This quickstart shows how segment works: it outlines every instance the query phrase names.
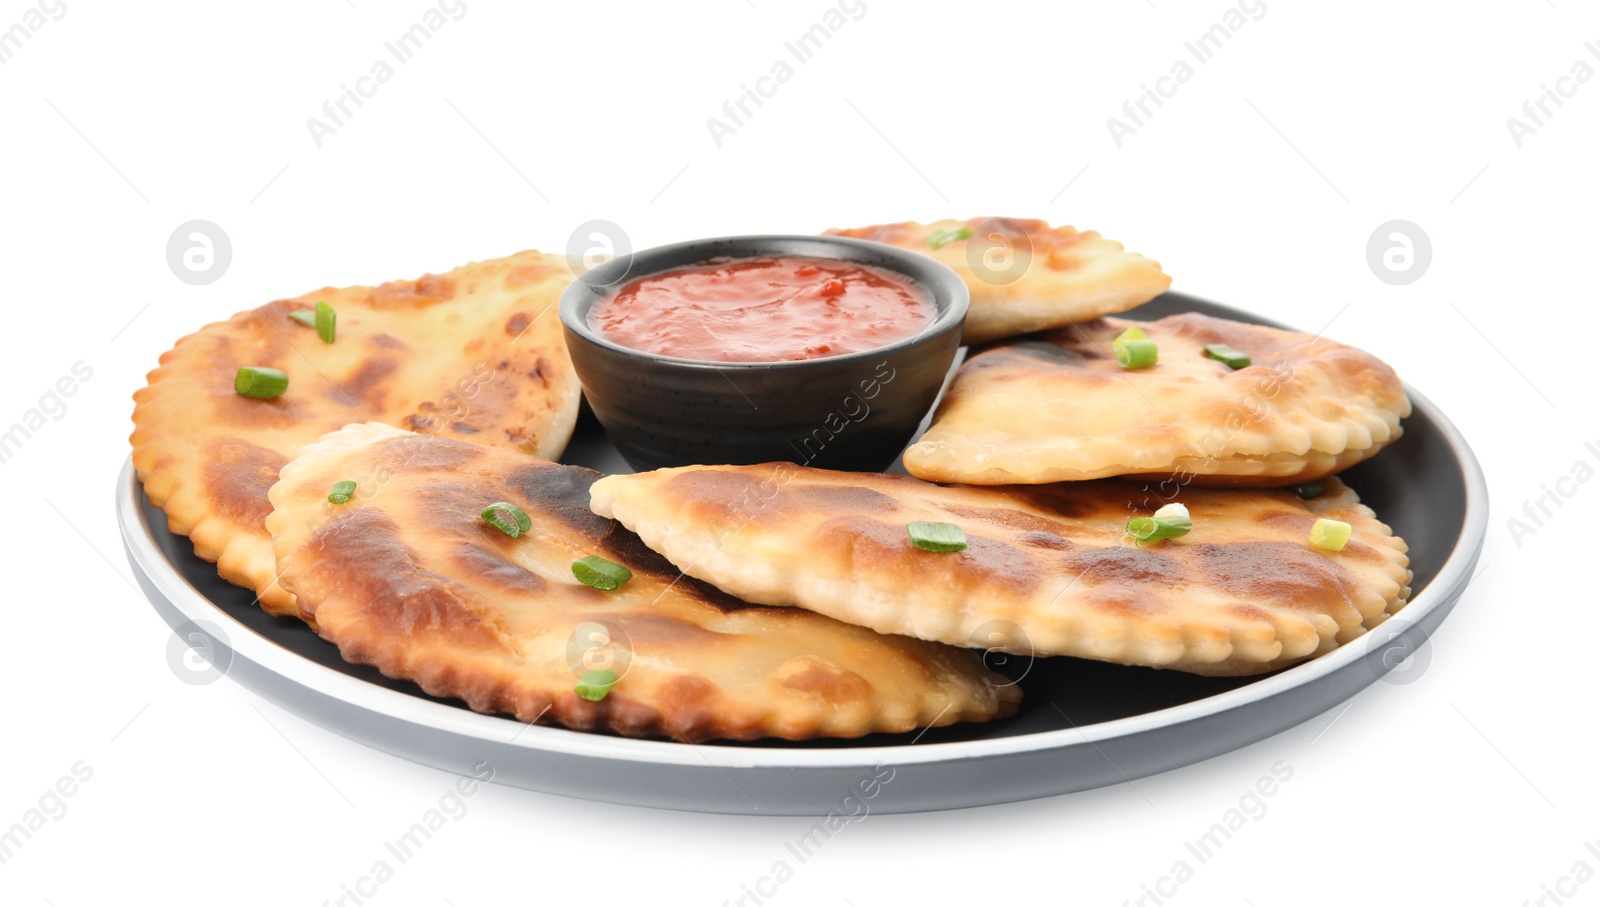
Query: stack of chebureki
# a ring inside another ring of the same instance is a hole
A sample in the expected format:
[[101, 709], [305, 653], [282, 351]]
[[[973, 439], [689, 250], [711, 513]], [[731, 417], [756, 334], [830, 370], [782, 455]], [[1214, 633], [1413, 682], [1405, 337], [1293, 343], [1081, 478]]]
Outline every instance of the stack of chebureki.
[[[580, 394], [554, 309], [572, 274], [563, 258], [526, 252], [408, 281], [319, 291], [257, 307], [179, 340], [136, 396], [133, 462], [151, 500], [224, 578], [255, 591], [264, 610], [303, 619], [347, 657], [476, 708], [580, 729], [683, 739], [853, 737], [1012, 714], [1021, 694], [983, 666], [980, 654], [904, 637], [886, 636], [806, 611], [753, 606], [679, 574], [623, 528], [589, 511], [586, 492], [598, 473], [555, 464], [573, 431]], [[589, 555], [625, 563], [634, 574], [623, 589], [606, 593], [576, 581], [570, 564]], [[485, 524], [480, 514], [488, 503], [514, 503], [538, 524], [516, 540]], [[288, 384], [269, 397], [246, 396], [235, 382], [239, 368], [280, 371]], [[597, 702], [578, 693], [595, 669], [612, 671], [618, 681]], [[316, 325], [318, 302], [334, 313], [330, 331]], [[337, 482], [347, 500], [329, 500]]]
[[[583, 468], [374, 423], [346, 427], [309, 446], [285, 467], [271, 494], [273, 513], [267, 518], [284, 584], [295, 592], [308, 619], [352, 661], [373, 664], [390, 676], [412, 679], [433, 695], [458, 697], [480, 711], [506, 712], [524, 721], [549, 720], [577, 729], [684, 739], [853, 736], [1010, 714], [1019, 699], [1017, 691], [986, 672], [976, 653], [900, 636], [888, 636], [807, 611], [752, 605], [682, 575], [629, 531], [588, 509], [589, 488], [600, 474]], [[570, 565], [595, 555], [625, 566], [632, 575], [615, 590], [603, 591], [577, 581]], [[512, 504], [529, 517], [530, 530], [515, 538], [484, 523], [479, 513], [497, 501]], [[615, 674], [614, 687], [597, 703], [577, 694], [578, 683], [596, 668]], [[372, 477], [347, 505], [326, 507], [327, 489], [346, 477]]]
[[[552, 308], [572, 275], [562, 258], [529, 252], [411, 281], [317, 292], [253, 309], [180, 340], [135, 399], [134, 463], [151, 499], [226, 579], [255, 590], [264, 609], [301, 618], [351, 659], [482, 710], [579, 729], [684, 740], [843, 737], [1005, 717], [1017, 710], [1021, 690], [983, 664], [984, 650], [1070, 656], [1212, 674], [1256, 674], [1324, 653], [1376, 626], [1409, 595], [1406, 546], [1332, 474], [1395, 440], [1410, 406], [1392, 370], [1364, 352], [1311, 336], [1189, 314], [1140, 324], [1161, 353], [1153, 366], [1121, 369], [1113, 345], [1132, 322], [1109, 317], [1155, 297], [1171, 283], [1158, 264], [1097, 235], [1029, 220], [992, 218], [829, 231], [905, 245], [953, 265], [973, 290], [966, 341], [990, 342], [960, 369], [929, 430], [904, 456], [912, 477], [832, 472], [783, 465], [686, 467], [611, 478], [557, 462], [575, 423], [579, 391]], [[1193, 529], [1180, 537], [1136, 543], [1127, 523], [1175, 501], [1185, 505]], [[242, 396], [232, 384], [240, 366], [282, 370], [289, 387], [266, 400]], [[931, 552], [912, 542], [910, 523], [959, 526], [965, 548]], [[1025, 267], [998, 280], [983, 256], [995, 242], [1023, 252]], [[1351, 531], [1340, 551], [1307, 543], [1317, 521], [1337, 520]], [[338, 312], [331, 343], [308, 326], [317, 301]], [[505, 532], [484, 518], [490, 504], [526, 520], [526, 531]], [[598, 558], [614, 583], [580, 581], [573, 565]], [[1238, 369], [1203, 352], [1222, 343], [1253, 357]], [[1322, 480], [1315, 490], [1274, 487]], [[349, 498], [330, 502], [336, 482]]]
[[[199, 556], [217, 563], [222, 578], [256, 591], [262, 607], [274, 614], [298, 614], [294, 597], [278, 583], [275, 561], [264, 521], [270, 510], [267, 493], [284, 465], [319, 436], [349, 423], [375, 421], [554, 459], [563, 451], [576, 421], [581, 390], [566, 351], [555, 306], [571, 275], [564, 258], [530, 251], [408, 281], [322, 290], [261, 305], [184, 337], [165, 355], [134, 398], [133, 464], [152, 502], [165, 511], [171, 531], [190, 537]], [[257, 399], [236, 392], [236, 372], [242, 367], [270, 368], [285, 373], [289, 388], [275, 398]], [[294, 316], [312, 312], [319, 301], [335, 311], [331, 343]]]

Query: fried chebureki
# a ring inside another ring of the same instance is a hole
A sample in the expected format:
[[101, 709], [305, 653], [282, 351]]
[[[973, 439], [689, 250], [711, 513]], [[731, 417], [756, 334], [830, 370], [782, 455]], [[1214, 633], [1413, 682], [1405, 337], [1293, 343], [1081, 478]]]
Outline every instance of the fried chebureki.
[[1105, 314], [1124, 311], [1166, 292], [1171, 282], [1158, 263], [1132, 252], [1092, 231], [1078, 231], [1069, 226], [1052, 228], [1046, 221], [985, 216], [964, 221], [944, 220], [928, 224], [906, 222], [849, 229], [829, 229], [826, 234], [864, 239], [901, 247], [932, 257], [956, 271], [969, 287], [971, 302], [962, 341], [969, 344], [1086, 321]]
[[[416, 681], [430, 694], [460, 698], [476, 710], [631, 736], [668, 736], [679, 740], [844, 737], [990, 718], [1013, 713], [1021, 693], [985, 668], [978, 653], [902, 637], [883, 635], [803, 610], [750, 605], [679, 573], [624, 528], [588, 509], [589, 489], [599, 472], [369, 422], [344, 428], [301, 450], [269, 492], [274, 510], [267, 520], [286, 585], [325, 637], [350, 661], [374, 665], [387, 675]], [[609, 593], [578, 582], [572, 564], [594, 554], [631, 569], [632, 577]], [[531, 528], [516, 539], [486, 523], [479, 513], [493, 502], [510, 502], [531, 517]], [[576, 695], [578, 678], [603, 666], [619, 677], [598, 703]], [[329, 487], [343, 479], [358, 483], [352, 499], [338, 506], [327, 501]]]
[[[1130, 516], [1144, 516], [1161, 503], [1136, 484], [1119, 480], [1009, 487], [940, 486], [904, 476], [842, 473], [785, 464], [702, 466], [606, 477], [591, 488], [594, 511], [617, 519], [683, 571], [751, 602], [802, 607], [883, 632], [1031, 655], [1064, 655], [1214, 675], [1251, 675], [1325, 653], [1373, 628], [1409, 596], [1408, 548], [1338, 479], [1325, 480], [1320, 496], [1304, 501], [1291, 491], [1185, 489], [1179, 497], [1192, 515], [1193, 530], [1181, 538], [1139, 545], [1124, 532]], [[907, 536], [912, 521], [948, 522], [963, 528], [968, 547], [958, 552], [921, 551]], [[1309, 530], [1318, 516], [1348, 522], [1354, 531], [1342, 552], [1309, 546]]]
[[[1341, 471], [1398, 438], [1412, 406], [1395, 371], [1369, 353], [1321, 337], [1187, 312], [1147, 323], [1108, 317], [983, 351], [960, 367], [927, 432], [904, 453], [904, 466], [913, 475], [931, 481], [986, 485], [1051, 483], [1115, 476], [1176, 476], [1180, 484], [1270, 486], [1307, 482]], [[1158, 361], [1148, 368], [1120, 369], [1113, 351], [1113, 339], [1137, 323], [1158, 346]], [[1211, 344], [1223, 344], [1250, 356], [1251, 365], [1236, 370], [1203, 352]]]
[[[296, 614], [293, 597], [277, 584], [271, 543], [263, 522], [270, 508], [266, 492], [300, 447], [350, 422], [378, 421], [551, 458], [559, 456], [574, 429], [580, 393], [555, 311], [559, 295], [573, 277], [564, 258], [530, 251], [412, 280], [312, 292], [296, 299], [277, 300], [207, 326], [176, 342], [134, 397], [133, 463], [151, 501], [165, 511], [171, 531], [189, 536], [199, 557], [216, 562], [221, 577], [256, 591], [263, 608], [274, 614]], [[235, 373], [245, 366], [274, 368], [288, 375], [288, 390], [273, 399], [256, 399], [235, 392]], [[332, 344], [289, 315], [312, 311], [315, 301], [327, 302], [337, 314]]]

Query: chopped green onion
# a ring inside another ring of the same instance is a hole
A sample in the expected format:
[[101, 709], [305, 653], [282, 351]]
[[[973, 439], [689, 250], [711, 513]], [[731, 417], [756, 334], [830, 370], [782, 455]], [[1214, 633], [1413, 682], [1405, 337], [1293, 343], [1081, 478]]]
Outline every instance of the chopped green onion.
[[1309, 537], [1310, 545], [1332, 551], [1342, 551], [1351, 536], [1352, 528], [1349, 523], [1319, 517], [1312, 526]]
[[318, 301], [315, 306], [314, 326], [319, 337], [323, 342], [331, 344], [335, 341], [336, 327], [336, 311], [324, 301]]
[[236, 374], [235, 383], [235, 390], [237, 394], [248, 397], [262, 399], [274, 398], [284, 393], [288, 385], [288, 379], [285, 373], [279, 370], [265, 367], [241, 367]]
[[1190, 519], [1190, 514], [1187, 508], [1184, 504], [1177, 502], [1173, 502], [1163, 506], [1155, 511], [1152, 516], [1156, 519], [1180, 518], [1185, 519]]
[[1302, 499], [1311, 499], [1320, 496], [1322, 492], [1322, 485], [1317, 482], [1312, 482], [1289, 487], [1289, 489]]
[[1236, 370], [1249, 366], [1252, 362], [1249, 356], [1225, 344], [1209, 344], [1204, 347], [1204, 355], [1209, 358], [1216, 359]]
[[604, 591], [611, 591], [617, 589], [631, 579], [632, 573], [628, 568], [604, 558], [590, 555], [573, 562], [571, 569], [576, 578], [588, 586]]
[[915, 547], [921, 550], [939, 553], [958, 552], [966, 549], [968, 545], [964, 532], [958, 525], [941, 522], [917, 521], [907, 524], [908, 536]]
[[927, 242], [933, 249], [938, 249], [951, 242], [969, 239], [973, 235], [971, 229], [964, 227], [937, 231], [928, 237]]
[[1138, 326], [1129, 326], [1113, 340], [1112, 347], [1117, 364], [1124, 369], [1135, 369], [1146, 368], [1156, 364], [1158, 355], [1157, 343], [1149, 339], [1144, 329]]
[[313, 309], [290, 312], [288, 317], [306, 326], [315, 328], [320, 339], [329, 344], [334, 343], [336, 332], [336, 311], [324, 301], [317, 301]]
[[532, 522], [529, 516], [516, 505], [506, 502], [497, 502], [489, 505], [480, 512], [481, 519], [514, 539], [531, 530]]
[[1128, 520], [1125, 531], [1139, 543], [1177, 538], [1187, 534], [1193, 526], [1191, 520], [1184, 516], [1171, 516], [1167, 517], [1139, 517]]
[[348, 502], [353, 495], [357, 487], [356, 482], [349, 480], [344, 480], [334, 483], [327, 498], [330, 503], [341, 504]]
[[1112, 345], [1118, 366], [1124, 369], [1138, 369], [1147, 368], [1156, 364], [1158, 356], [1158, 347], [1154, 341], [1146, 339], [1118, 340]]
[[610, 690], [618, 681], [618, 677], [615, 672], [608, 669], [587, 671], [574, 689], [577, 696], [591, 702], [599, 702], [606, 698]]

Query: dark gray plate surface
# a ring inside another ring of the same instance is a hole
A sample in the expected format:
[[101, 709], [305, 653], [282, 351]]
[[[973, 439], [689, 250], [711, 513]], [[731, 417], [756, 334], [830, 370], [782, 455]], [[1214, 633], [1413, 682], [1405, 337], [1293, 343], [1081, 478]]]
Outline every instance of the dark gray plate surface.
[[[816, 815], [856, 809], [844, 800], [868, 781], [874, 812], [913, 811], [998, 803], [1098, 787], [1178, 767], [1255, 742], [1320, 714], [1376, 680], [1422, 643], [1460, 597], [1482, 547], [1488, 502], [1483, 478], [1469, 447], [1445, 417], [1412, 389], [1414, 409], [1401, 440], [1342, 476], [1411, 546], [1413, 600], [1383, 628], [1318, 659], [1264, 677], [1212, 678], [1059, 657], [994, 665], [1019, 679], [1025, 696], [1020, 714], [1008, 720], [843, 741], [684, 744], [584, 734], [480, 714], [340, 658], [336, 650], [296, 620], [269, 617], [253, 605], [251, 593], [220, 580], [213, 566], [196, 557], [187, 539], [167, 533], [163, 513], [150, 506], [128, 465], [118, 484], [118, 515], [129, 560], [157, 611], [185, 637], [209, 648], [227, 676], [281, 706], [344, 735], [406, 758], [463, 774], [487, 760], [501, 783], [589, 799], [703, 811]], [[628, 471], [595, 422], [586, 414], [563, 460], [609, 472]], [[1191, 310], [1263, 324], [1271, 322], [1219, 305], [1170, 293], [1129, 314], [1144, 319]]]

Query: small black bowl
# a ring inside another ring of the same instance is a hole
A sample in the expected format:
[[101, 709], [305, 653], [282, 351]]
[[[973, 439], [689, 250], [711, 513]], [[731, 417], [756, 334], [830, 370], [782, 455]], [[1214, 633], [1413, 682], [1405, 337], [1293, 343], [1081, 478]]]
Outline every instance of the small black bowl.
[[[558, 306], [570, 355], [593, 411], [622, 455], [637, 470], [696, 464], [744, 464], [784, 461], [825, 468], [868, 471], [885, 469], [900, 454], [935, 401], [958, 348], [969, 301], [968, 289], [956, 273], [930, 258], [882, 244], [840, 237], [766, 235], [706, 239], [663, 246], [622, 256], [584, 273], [565, 290]], [[767, 362], [716, 362], [678, 358], [629, 348], [602, 337], [587, 323], [592, 307], [631, 279], [715, 259], [802, 255], [880, 267], [908, 276], [930, 292], [938, 312], [924, 332], [874, 349], [826, 358]]]

